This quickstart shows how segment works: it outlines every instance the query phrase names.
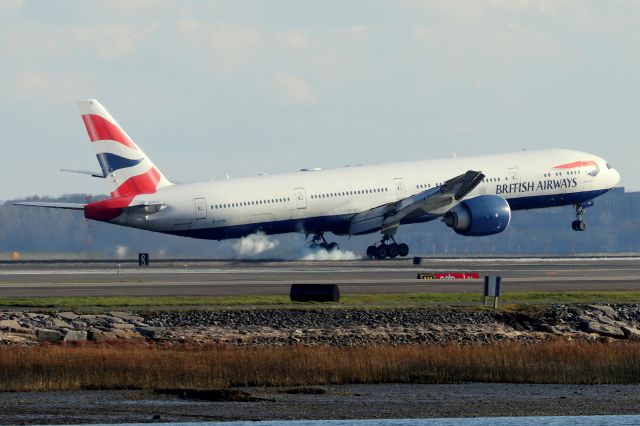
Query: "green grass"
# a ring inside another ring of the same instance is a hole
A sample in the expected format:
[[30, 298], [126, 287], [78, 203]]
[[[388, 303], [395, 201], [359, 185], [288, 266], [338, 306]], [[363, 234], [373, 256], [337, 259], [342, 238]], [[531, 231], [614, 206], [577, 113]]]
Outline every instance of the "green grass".
[[[238, 307], [242, 308], [263, 307], [296, 308], [363, 308], [418, 307], [440, 305], [468, 305], [481, 304], [483, 299], [479, 291], [478, 293], [413, 293], [391, 294], [365, 294], [343, 295], [339, 304], [308, 303], [291, 303], [288, 296], [135, 296], [88, 296], [27, 298], [0, 298], [0, 307], [23, 307], [69, 309], [77, 309], [97, 307], [110, 308], [125, 307], [129, 308], [196, 307], [203, 308]], [[595, 303], [640, 303], [640, 291], [595, 291], [533, 292], [515, 292], [505, 293], [500, 299], [501, 304]]]

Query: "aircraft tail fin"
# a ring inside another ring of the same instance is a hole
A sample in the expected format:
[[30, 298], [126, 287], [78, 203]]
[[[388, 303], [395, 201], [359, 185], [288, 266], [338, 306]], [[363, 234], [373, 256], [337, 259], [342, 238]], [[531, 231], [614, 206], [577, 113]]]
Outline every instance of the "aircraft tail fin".
[[159, 189], [172, 184], [125, 132], [103, 106], [95, 98], [84, 101], [79, 101], [78, 106], [89, 137], [96, 152], [97, 158], [110, 191], [112, 197], [131, 196], [154, 193]]

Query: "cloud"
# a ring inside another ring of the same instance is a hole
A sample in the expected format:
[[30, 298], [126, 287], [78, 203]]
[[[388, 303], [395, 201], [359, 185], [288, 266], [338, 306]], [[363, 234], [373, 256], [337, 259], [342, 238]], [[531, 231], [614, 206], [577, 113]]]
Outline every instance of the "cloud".
[[[87, 56], [92, 56], [105, 61], [109, 61], [120, 57], [132, 55], [137, 49], [141, 41], [156, 31], [159, 27], [159, 23], [145, 27], [133, 29], [129, 26], [119, 25], [74, 26], [65, 27], [35, 24], [27, 24], [20, 27], [13, 25], [2, 34], [4, 39], [4, 49], [16, 59], [27, 58], [32, 61], [40, 61], [44, 58], [51, 59], [65, 59], [80, 56], [87, 60]], [[38, 55], [33, 54], [38, 51]]]
[[201, 27], [202, 23], [200, 21], [193, 19], [186, 19], [179, 21], [177, 24], [178, 29], [183, 32], [192, 32], [197, 30]]
[[208, 28], [209, 33], [208, 38], [210, 45], [213, 50], [213, 55], [214, 67], [225, 72], [231, 72], [237, 69], [251, 64], [255, 62], [258, 49], [262, 43], [262, 34], [260, 30], [248, 26], [230, 25], [224, 24]]
[[312, 86], [305, 80], [297, 76], [281, 74], [276, 74], [273, 79], [276, 86], [286, 103], [297, 105], [309, 105], [314, 103], [318, 100], [316, 94]]
[[24, 72], [19, 73], [15, 79], [11, 89], [13, 98], [17, 100], [43, 100], [56, 103], [68, 103], [70, 99], [80, 98], [86, 94], [87, 85], [84, 78], [74, 73], [47, 73], [37, 70], [29, 70]]
[[349, 28], [348, 29], [349, 34], [353, 36], [358, 38], [362, 37], [366, 35], [368, 31], [368, 27], [365, 25], [356, 25], [358, 26], [353, 26]]
[[96, 9], [103, 14], [111, 14], [122, 17], [139, 15], [140, 16], [148, 16], [151, 14], [159, 15], [167, 13], [169, 10], [173, 8], [176, 2], [172, 0], [108, 0], [110, 1], [93, 2]]
[[25, 2], [24, 0], [3, 0], [1, 1], [0, 2], [0, 11], [9, 11], [13, 10], [18, 9], [24, 6]]
[[532, 11], [537, 13], [546, 14], [554, 14], [556, 11], [556, 4], [561, 3], [556, 1], [540, 0], [486, 0], [487, 5], [498, 9], [502, 9], [513, 12], [528, 12]]
[[147, 30], [139, 32], [135, 32], [128, 28], [116, 26], [93, 28], [90, 27], [78, 28], [72, 31], [76, 37], [85, 43], [90, 46], [92, 52], [101, 59], [106, 60], [111, 60], [118, 57], [131, 55], [135, 52], [139, 41], [142, 37], [152, 31]]
[[413, 34], [415, 38], [422, 39], [427, 37], [429, 33], [429, 31], [425, 28], [420, 26], [416, 26], [413, 31]]
[[273, 34], [276, 42], [285, 47], [291, 49], [303, 49], [308, 47], [311, 41], [309, 36], [302, 32], [277, 32]]

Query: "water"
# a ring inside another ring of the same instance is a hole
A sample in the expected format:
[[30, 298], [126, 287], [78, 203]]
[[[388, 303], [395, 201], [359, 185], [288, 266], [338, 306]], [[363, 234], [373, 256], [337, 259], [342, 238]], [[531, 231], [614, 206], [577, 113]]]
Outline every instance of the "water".
[[[467, 418], [419, 419], [397, 419], [341, 420], [272, 421], [206, 422], [182, 423], [154, 423], [155, 425], [208, 426], [254, 426], [258, 424], [266, 426], [472, 426], [489, 425], [512, 426], [567, 426], [571, 425], [592, 426], [608, 425], [625, 426], [640, 425], [640, 415], [616, 415], [614, 416], [551, 416], [529, 417], [489, 417]], [[148, 424], [138, 424], [100, 425], [97, 426], [148, 426]]]

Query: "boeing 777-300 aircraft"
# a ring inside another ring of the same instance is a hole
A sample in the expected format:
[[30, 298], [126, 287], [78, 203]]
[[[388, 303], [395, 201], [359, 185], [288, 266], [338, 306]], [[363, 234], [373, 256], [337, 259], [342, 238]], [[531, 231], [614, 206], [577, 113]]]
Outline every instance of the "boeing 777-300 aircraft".
[[310, 243], [327, 250], [337, 249], [337, 243], [327, 243], [323, 235], [327, 232], [345, 236], [381, 233], [381, 239], [367, 248], [367, 256], [381, 259], [409, 255], [409, 246], [397, 242], [394, 238], [399, 225], [420, 223], [440, 219], [456, 233], [467, 236], [482, 236], [500, 233], [509, 226], [512, 210], [574, 205], [576, 217], [571, 226], [576, 231], [585, 231], [584, 208], [593, 204], [592, 200], [613, 188], [620, 180], [620, 174], [600, 157], [579, 151], [555, 149], [433, 160], [425, 160], [331, 169], [305, 169], [294, 173], [249, 177], [194, 183], [175, 184], [168, 180], [96, 99], [77, 103], [102, 172], [80, 172], [106, 179], [111, 198], [87, 204], [32, 202], [23, 202], [16, 205], [83, 210], [85, 218], [146, 230], [195, 238], [219, 240], [242, 237], [258, 232], [269, 234], [300, 232], [312, 237]]

